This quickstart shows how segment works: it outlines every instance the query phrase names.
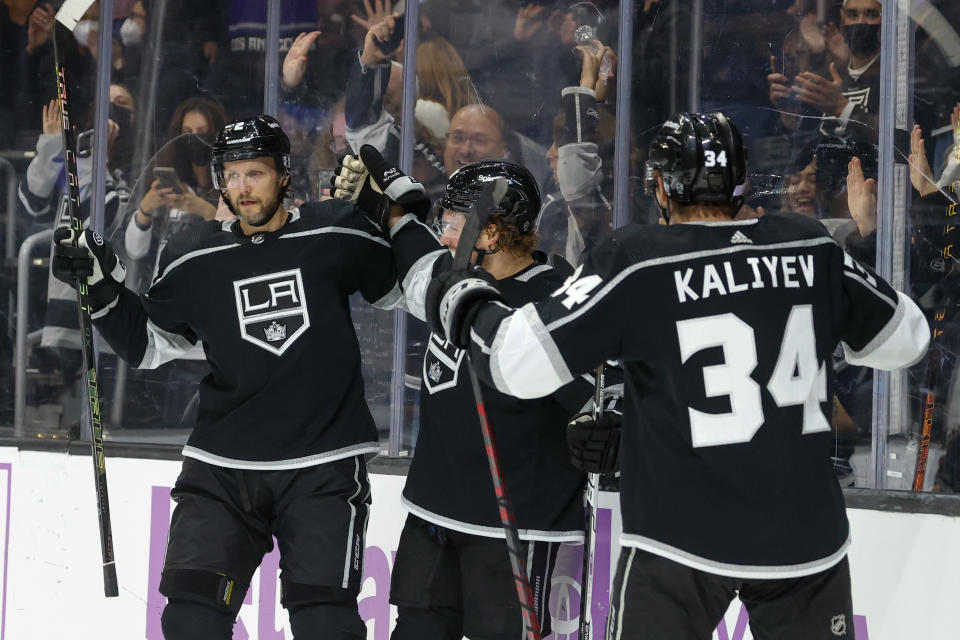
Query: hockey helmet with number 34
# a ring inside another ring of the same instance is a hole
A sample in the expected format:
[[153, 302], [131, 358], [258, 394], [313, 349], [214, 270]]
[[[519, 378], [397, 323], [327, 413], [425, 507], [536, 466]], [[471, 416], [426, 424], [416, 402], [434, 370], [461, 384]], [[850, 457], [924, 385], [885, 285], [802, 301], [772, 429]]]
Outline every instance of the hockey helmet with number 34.
[[477, 199], [485, 183], [504, 177], [507, 181], [507, 191], [498, 204], [488, 215], [500, 214], [502, 220], [514, 224], [522, 235], [534, 231], [541, 204], [540, 192], [534, 177], [525, 167], [503, 160], [481, 160], [463, 166], [451, 175], [438, 204], [437, 215], [442, 214], [443, 210], [450, 210], [466, 214]]
[[274, 158], [277, 171], [282, 176], [289, 176], [291, 144], [287, 136], [276, 119], [268, 115], [260, 115], [254, 118], [226, 124], [219, 133], [213, 145], [211, 167], [214, 186], [219, 190], [225, 189], [224, 168], [225, 163], [235, 161], [268, 156]]
[[706, 114], [694, 113], [680, 113], [665, 122], [651, 142], [645, 168], [645, 193], [655, 196], [657, 185], [656, 176], [657, 170], [662, 177], [665, 191], [670, 199], [680, 204], [731, 204], [735, 213], [742, 203], [746, 173], [746, 154], [740, 133], [734, 123], [720, 112]]

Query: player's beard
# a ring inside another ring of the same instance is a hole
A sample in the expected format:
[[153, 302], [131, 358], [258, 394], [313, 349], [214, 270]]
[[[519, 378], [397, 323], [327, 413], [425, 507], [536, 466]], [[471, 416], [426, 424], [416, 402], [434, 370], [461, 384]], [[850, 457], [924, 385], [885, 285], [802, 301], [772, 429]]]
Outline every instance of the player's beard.
[[262, 206], [257, 214], [250, 215], [243, 213], [239, 205], [236, 212], [246, 225], [253, 227], [260, 227], [268, 223], [279, 210], [280, 202], [280, 196], [279, 191], [275, 196], [273, 201], [266, 206]]

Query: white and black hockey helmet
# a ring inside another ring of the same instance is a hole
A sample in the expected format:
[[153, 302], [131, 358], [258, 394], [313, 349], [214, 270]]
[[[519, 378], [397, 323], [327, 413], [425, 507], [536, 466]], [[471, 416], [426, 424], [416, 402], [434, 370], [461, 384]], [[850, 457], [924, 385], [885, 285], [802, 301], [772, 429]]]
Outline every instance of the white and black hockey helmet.
[[227, 187], [224, 178], [224, 164], [233, 161], [269, 156], [274, 158], [277, 170], [283, 176], [289, 176], [291, 164], [290, 160], [291, 146], [289, 139], [276, 119], [268, 115], [260, 115], [255, 118], [228, 123], [222, 128], [213, 144], [211, 166], [214, 187], [222, 191]]
[[656, 193], [658, 172], [662, 176], [665, 190], [669, 198], [680, 204], [731, 204], [733, 216], [743, 203], [746, 174], [746, 153], [740, 133], [734, 122], [719, 112], [703, 113], [678, 113], [664, 123], [650, 144], [648, 158], [645, 164], [645, 192], [652, 196]]
[[517, 164], [503, 160], [482, 160], [465, 165], [457, 170], [451, 175], [438, 204], [438, 215], [444, 210], [450, 210], [466, 214], [477, 199], [485, 183], [501, 178], [507, 179], [507, 191], [490, 215], [500, 214], [502, 220], [514, 224], [522, 235], [534, 232], [541, 205], [541, 198], [539, 188], [533, 175], [525, 168]]

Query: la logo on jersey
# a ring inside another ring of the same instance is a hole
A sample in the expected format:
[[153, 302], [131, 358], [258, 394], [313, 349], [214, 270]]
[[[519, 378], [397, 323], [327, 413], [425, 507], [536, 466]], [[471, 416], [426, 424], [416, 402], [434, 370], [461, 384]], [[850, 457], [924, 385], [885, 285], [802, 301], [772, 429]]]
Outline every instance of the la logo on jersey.
[[431, 334], [428, 343], [427, 353], [423, 363], [423, 381], [427, 390], [431, 395], [457, 385], [459, 368], [464, 356], [463, 352], [434, 334]]
[[310, 325], [300, 268], [286, 271], [259, 276], [234, 282], [235, 297], [242, 338], [276, 355], [282, 355]]

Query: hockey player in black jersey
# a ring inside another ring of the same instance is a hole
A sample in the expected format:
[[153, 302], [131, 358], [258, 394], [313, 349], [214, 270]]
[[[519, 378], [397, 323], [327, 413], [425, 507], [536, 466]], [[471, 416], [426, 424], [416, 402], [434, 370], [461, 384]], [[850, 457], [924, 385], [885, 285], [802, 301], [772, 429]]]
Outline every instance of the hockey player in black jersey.
[[370, 493], [364, 457], [379, 451], [376, 427], [364, 398], [358, 345], [349, 313], [348, 296], [357, 290], [374, 305], [388, 309], [401, 301], [389, 245], [357, 208], [336, 200], [287, 209], [282, 202], [290, 181], [290, 142], [274, 118], [263, 116], [225, 125], [214, 145], [212, 165], [216, 184], [237, 221], [200, 223], [172, 237], [161, 255], [157, 276], [148, 292], [140, 297], [123, 287], [123, 268], [104, 239], [87, 231], [72, 248], [69, 229], [59, 230], [54, 269], [68, 283], [87, 275], [95, 325], [119, 355], [136, 367], [155, 368], [201, 341], [212, 371], [200, 384], [198, 422], [185, 447], [183, 468], [171, 495], [178, 502], [172, 518], [160, 590], [169, 599], [161, 620], [166, 640], [227, 640], [253, 574], [276, 537], [281, 555], [282, 604], [288, 609], [295, 639], [360, 640], [367, 635], [357, 609]]
[[625, 384], [621, 461], [622, 550], [615, 579], [608, 625], [608, 639], [708, 639], [735, 595], [747, 606], [755, 639], [823, 640], [854, 637], [847, 551], [850, 541], [843, 497], [830, 465], [831, 353], [840, 342], [850, 363], [891, 370], [920, 360], [929, 344], [929, 328], [916, 305], [842, 250], [819, 223], [799, 216], [771, 215], [740, 222], [732, 219], [741, 201], [746, 159], [738, 130], [723, 114], [680, 114], [665, 123], [651, 144], [646, 177], [647, 190], [657, 198], [666, 226], [625, 226], [589, 253], [582, 268], [547, 301], [513, 310], [495, 286], [469, 272], [445, 273], [434, 279], [426, 294], [426, 316], [435, 319], [434, 330], [469, 351], [482, 376], [501, 392], [531, 399], [551, 393], [600, 360], [618, 358], [624, 362]]
[[[422, 367], [420, 430], [403, 493], [403, 502], [409, 513], [401, 537], [392, 576], [391, 601], [399, 610], [392, 640], [458, 640], [464, 636], [487, 640], [512, 640], [523, 636], [521, 614], [463, 350], [434, 333], [430, 335]], [[535, 247], [537, 237], [533, 229], [542, 203], [534, 177], [523, 167], [499, 159], [470, 163], [452, 174], [438, 205], [434, 235], [422, 220], [395, 207], [389, 220], [383, 207], [363, 205], [372, 212], [380, 211], [382, 227], [389, 228], [399, 278], [408, 297], [416, 303], [407, 310], [424, 321], [423, 292], [433, 275], [452, 267], [451, 252], [471, 251], [458, 240], [463, 220], [486, 181], [506, 178], [507, 193], [485, 221], [475, 248], [477, 262], [512, 305], [546, 299], [573, 270], [564, 262], [554, 267]], [[546, 397], [522, 401], [485, 386], [484, 394], [488, 415], [496, 431], [504, 479], [513, 505], [543, 637], [549, 634], [549, 598], [552, 567], [559, 543], [583, 540], [583, 472], [570, 465], [565, 438], [566, 421], [591, 401], [593, 378], [578, 377]], [[371, 147], [364, 146], [362, 156], [380, 190], [405, 204], [403, 209], [424, 211], [415, 204], [421, 191]], [[359, 159], [347, 157], [337, 179], [336, 195], [366, 201], [359, 193], [371, 184]]]

